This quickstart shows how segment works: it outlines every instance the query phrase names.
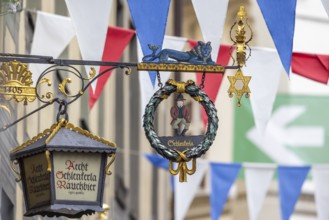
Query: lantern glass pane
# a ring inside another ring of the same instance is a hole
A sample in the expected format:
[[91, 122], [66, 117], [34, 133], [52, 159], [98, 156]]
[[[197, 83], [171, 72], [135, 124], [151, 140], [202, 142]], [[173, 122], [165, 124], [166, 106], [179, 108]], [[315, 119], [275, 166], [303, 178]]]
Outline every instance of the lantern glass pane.
[[47, 164], [47, 160], [45, 155], [46, 154], [42, 153], [29, 157], [23, 159], [24, 169], [25, 174], [26, 190], [28, 206], [29, 208], [33, 208], [41, 206], [41, 205], [50, 204], [50, 176], [47, 170], [48, 165]]
[[56, 152], [53, 154], [54, 164], [54, 170], [55, 192], [56, 200], [62, 200], [79, 201], [90, 202], [97, 201], [98, 192], [99, 188], [99, 182], [101, 163], [101, 154], [97, 154], [62, 152]]

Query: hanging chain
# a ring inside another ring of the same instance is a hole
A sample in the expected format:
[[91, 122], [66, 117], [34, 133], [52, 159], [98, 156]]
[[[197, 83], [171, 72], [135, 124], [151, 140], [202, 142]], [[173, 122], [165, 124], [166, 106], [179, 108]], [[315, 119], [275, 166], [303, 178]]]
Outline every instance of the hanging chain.
[[201, 83], [199, 86], [202, 90], [204, 87], [204, 86], [206, 75], [205, 71], [204, 73], [203, 71]]
[[67, 108], [68, 104], [66, 100], [59, 100], [59, 108], [57, 116], [57, 120], [58, 124], [61, 118], [62, 115], [66, 121], [68, 121], [68, 117]]
[[163, 83], [161, 81], [161, 77], [159, 71], [157, 71], [158, 87], [161, 88], [163, 87]]

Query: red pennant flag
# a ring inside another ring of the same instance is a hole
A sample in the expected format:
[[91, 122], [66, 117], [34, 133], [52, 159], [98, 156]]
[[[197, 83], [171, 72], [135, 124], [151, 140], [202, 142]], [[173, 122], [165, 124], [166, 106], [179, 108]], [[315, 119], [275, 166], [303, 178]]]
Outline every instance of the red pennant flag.
[[[102, 61], [118, 62], [122, 55], [124, 50], [131, 40], [135, 33], [133, 30], [126, 29], [115, 27], [108, 27], [107, 35], [104, 49], [102, 59]], [[94, 94], [91, 88], [89, 89], [90, 93], [89, 98], [89, 106], [91, 110], [92, 108], [100, 96], [104, 87], [112, 72], [112, 71], [105, 74], [98, 78]], [[102, 66], [99, 72], [100, 73], [110, 67]]]
[[321, 83], [327, 84], [329, 76], [329, 55], [306, 54], [302, 53], [295, 53], [294, 51], [292, 59], [292, 72], [310, 79]]
[[[207, 74], [206, 76], [205, 83], [204, 92], [208, 94], [209, 97], [214, 103], [215, 101], [223, 78], [223, 74]], [[219, 50], [217, 59], [216, 63], [225, 66], [227, 66], [229, 62], [230, 58], [230, 46], [226, 45], [221, 45]], [[207, 115], [204, 109], [202, 107], [202, 116], [205, 127], [206, 126], [208, 120]], [[201, 84], [202, 78], [202, 73], [198, 73], [196, 74], [197, 78], [197, 85]], [[192, 48], [197, 45], [197, 41], [192, 40], [188, 40], [190, 47]]]

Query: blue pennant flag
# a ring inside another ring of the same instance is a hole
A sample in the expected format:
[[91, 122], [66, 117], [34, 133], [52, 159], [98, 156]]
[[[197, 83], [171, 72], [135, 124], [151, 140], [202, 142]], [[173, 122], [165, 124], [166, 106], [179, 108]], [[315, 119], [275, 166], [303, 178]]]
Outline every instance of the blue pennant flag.
[[289, 220], [290, 217], [294, 210], [295, 205], [301, 193], [301, 189], [304, 182], [310, 169], [310, 166], [295, 167], [287, 166], [279, 166], [278, 168], [279, 190], [280, 200], [281, 212], [282, 220]]
[[[155, 154], [145, 154], [145, 156], [155, 167], [167, 170], [169, 170], [169, 161], [166, 159], [162, 157]], [[172, 176], [170, 176], [170, 181], [172, 192], [174, 189], [174, 177]]]
[[145, 154], [145, 156], [152, 164], [153, 165], [158, 168], [160, 168], [168, 170], [169, 168], [169, 164], [168, 160], [167, 160], [164, 158], [155, 154]]
[[[169, 8], [170, 0], [128, 0], [129, 7], [130, 11], [136, 30], [137, 36], [141, 45], [144, 56], [153, 53], [148, 47], [148, 43], [156, 46], [162, 47], [166, 27]], [[156, 71], [149, 71], [149, 75], [153, 86], [155, 85], [156, 77]]]
[[225, 204], [227, 200], [228, 194], [232, 185], [235, 181], [237, 177], [241, 167], [241, 164], [236, 164], [234, 163], [232, 164], [212, 163], [210, 164], [211, 170], [211, 191], [210, 195], [211, 211], [211, 219], [214, 220], [218, 220], [218, 218], [221, 214]]
[[282, 63], [289, 77], [289, 73], [292, 56], [293, 42], [295, 26], [295, 18], [296, 4], [296, 0], [257, 0], [259, 6], [262, 12], [263, 16], [276, 47], [280, 57]]

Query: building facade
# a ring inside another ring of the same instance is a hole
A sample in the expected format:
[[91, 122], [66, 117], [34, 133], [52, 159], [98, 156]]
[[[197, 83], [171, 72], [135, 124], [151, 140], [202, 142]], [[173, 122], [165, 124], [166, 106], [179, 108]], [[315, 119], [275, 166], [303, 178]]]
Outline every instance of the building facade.
[[[115, 71], [105, 87], [101, 97], [92, 110], [88, 108], [88, 93], [68, 107], [70, 122], [116, 143], [118, 147], [117, 155], [112, 176], [107, 177], [104, 199], [104, 203], [110, 205], [110, 210], [107, 214], [109, 219], [118, 220], [162, 220], [173, 219], [173, 194], [170, 188], [168, 172], [156, 169], [144, 158], [143, 154], [153, 152], [146, 138], [142, 127], [139, 92], [138, 74], [134, 69], [131, 76], [126, 76], [120, 71]], [[0, 133], [0, 202], [1, 211], [0, 220], [18, 220], [31, 218], [23, 218], [24, 208], [20, 184], [16, 184], [14, 175], [9, 166], [9, 153], [11, 149], [49, 127], [55, 122], [58, 106], [54, 105], [43, 110], [4, 132]], [[29, 54], [31, 47], [33, 33], [35, 26], [36, 14], [37, 10], [68, 16], [65, 0], [25, 0], [24, 5], [25, 10], [18, 14], [0, 16], [0, 52], [11, 53]], [[214, 144], [205, 157], [209, 160], [227, 162], [232, 161], [233, 136], [233, 114], [234, 102], [227, 97], [228, 81], [224, 80], [216, 102], [220, 120], [220, 129]], [[190, 0], [178, 0], [171, 3], [168, 20], [166, 35], [186, 37], [190, 39], [202, 39], [201, 32]], [[246, 6], [255, 35], [253, 45], [268, 47], [274, 46], [256, 1], [252, 0], [244, 1], [230, 0], [222, 43], [231, 44], [229, 37], [229, 30], [234, 21], [236, 12], [242, 3]], [[223, 213], [221, 220], [245, 220], [248, 213], [244, 180], [239, 180], [235, 186]], [[187, 215], [186, 220], [197, 220], [210, 219], [209, 192], [209, 180], [207, 175]], [[115, 0], [109, 23], [110, 25], [134, 29], [126, 0]], [[278, 191], [274, 180], [259, 219], [274, 220], [280, 219], [278, 196]], [[297, 205], [295, 219], [302, 220], [312, 220], [316, 218], [313, 192], [305, 191]], [[11, 117], [5, 112], [0, 112], [0, 121], [1, 125], [9, 123], [15, 119], [24, 115], [38, 107], [40, 103], [34, 102], [27, 106], [11, 103], [12, 113]], [[170, 127], [166, 113], [166, 106], [158, 108], [156, 122], [156, 129], [160, 132], [170, 132]], [[75, 37], [67, 49], [62, 53], [61, 58], [74, 59], [81, 59], [77, 40]], [[137, 62], [136, 36], [125, 51], [121, 61]], [[193, 106], [195, 118], [200, 126], [195, 126], [192, 131], [196, 133], [204, 131], [198, 106]], [[195, 74], [171, 75], [179, 80], [195, 79]], [[282, 93], [290, 89], [287, 82], [284, 78], [279, 86]], [[85, 219], [98, 219], [98, 215], [82, 218]], [[84, 67], [78, 67], [83, 73]], [[40, 216], [33, 219], [42, 219]], [[233, 74], [229, 70], [227, 74]], [[169, 103], [173, 104], [172, 98]]]

